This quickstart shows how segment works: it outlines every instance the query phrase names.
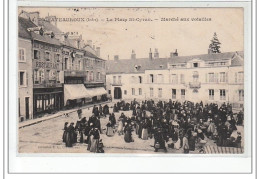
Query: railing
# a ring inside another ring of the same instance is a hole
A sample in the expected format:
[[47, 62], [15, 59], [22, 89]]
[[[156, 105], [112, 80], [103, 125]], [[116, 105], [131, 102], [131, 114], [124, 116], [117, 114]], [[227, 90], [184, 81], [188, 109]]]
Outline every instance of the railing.
[[69, 71], [64, 71], [64, 77], [71, 76], [78, 77], [82, 77], [86, 76], [87, 71], [86, 73], [86, 71], [81, 71], [71, 70]]
[[189, 82], [189, 87], [192, 88], [201, 88], [201, 83], [199, 82]]

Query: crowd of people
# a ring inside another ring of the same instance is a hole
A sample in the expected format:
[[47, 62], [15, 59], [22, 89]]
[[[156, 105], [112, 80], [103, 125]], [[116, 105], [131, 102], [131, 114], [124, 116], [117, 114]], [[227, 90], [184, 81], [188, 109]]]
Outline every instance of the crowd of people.
[[[92, 115], [87, 121], [86, 117], [82, 117], [82, 110], [78, 110], [79, 121], [77, 121], [76, 126], [72, 122], [68, 127], [68, 123], [65, 123], [64, 129], [63, 140], [67, 147], [72, 147], [77, 141], [77, 135], [80, 135], [79, 142], [88, 144], [87, 150], [91, 152], [102, 153], [104, 152], [102, 140], [100, 138], [100, 134], [104, 131], [107, 136], [112, 137], [115, 135], [124, 135], [123, 139], [126, 143], [135, 142], [132, 135], [136, 135], [141, 140], [154, 140], [154, 145], [152, 146], [156, 152], [162, 149], [167, 153], [167, 148], [172, 148], [177, 150], [182, 149], [184, 153], [188, 153], [197, 149], [201, 152], [203, 152], [203, 147], [208, 141], [208, 139], [215, 142], [217, 146], [234, 147], [240, 148], [242, 139], [240, 132], [236, 132], [238, 125], [243, 125], [243, 112], [241, 111], [237, 114], [233, 113], [231, 105], [223, 103], [221, 106], [213, 103], [204, 105], [203, 102], [195, 103], [188, 101], [183, 102], [173, 101], [160, 101], [156, 102], [152, 100], [147, 100], [139, 102], [135, 100], [131, 101], [131, 102], [119, 101], [113, 105], [113, 112], [110, 113], [109, 105], [105, 105], [93, 106]], [[109, 118], [105, 128], [101, 127], [100, 118], [106, 117], [108, 114]], [[123, 111], [131, 111], [131, 116], [126, 116]], [[121, 114], [117, 120], [115, 114], [120, 112]]]

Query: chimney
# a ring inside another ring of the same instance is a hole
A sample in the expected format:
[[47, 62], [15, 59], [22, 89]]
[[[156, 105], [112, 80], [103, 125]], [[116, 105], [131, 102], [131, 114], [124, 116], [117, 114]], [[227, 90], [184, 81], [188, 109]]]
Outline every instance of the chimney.
[[119, 55], [115, 55], [114, 58], [115, 61], [118, 61], [119, 59]]
[[170, 54], [170, 58], [175, 58], [173, 57], [178, 56], [178, 53], [176, 48], [175, 52], [171, 52]]
[[159, 53], [157, 48], [155, 48], [154, 57], [156, 59], [160, 58], [159, 57]]
[[136, 55], [134, 50], [132, 50], [131, 59], [136, 59]]
[[149, 57], [150, 61], [152, 58], [152, 52], [150, 47]]
[[87, 45], [89, 45], [92, 49], [92, 40], [87, 40]]
[[96, 54], [99, 58], [100, 56], [100, 47], [96, 47]]
[[36, 25], [38, 26], [39, 25], [38, 21], [39, 23], [38, 19], [39, 21], [39, 12], [35, 11], [37, 12], [30, 12], [29, 15], [30, 20]]

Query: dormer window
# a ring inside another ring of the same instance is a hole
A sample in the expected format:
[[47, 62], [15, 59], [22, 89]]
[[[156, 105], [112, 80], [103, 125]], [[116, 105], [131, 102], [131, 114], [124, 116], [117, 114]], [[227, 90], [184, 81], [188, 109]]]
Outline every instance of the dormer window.
[[193, 67], [195, 68], [199, 67], [199, 64], [197, 63], [193, 63]]

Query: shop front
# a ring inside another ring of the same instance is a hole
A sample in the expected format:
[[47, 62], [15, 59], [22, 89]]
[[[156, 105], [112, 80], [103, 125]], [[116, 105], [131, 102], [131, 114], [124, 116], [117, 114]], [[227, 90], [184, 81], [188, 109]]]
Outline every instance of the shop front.
[[53, 113], [53, 112], [61, 110], [63, 107], [63, 88], [61, 87], [59, 88], [37, 88], [33, 90], [33, 94], [34, 98], [33, 102], [34, 110], [34, 116], [38, 116], [43, 114], [46, 113]]

